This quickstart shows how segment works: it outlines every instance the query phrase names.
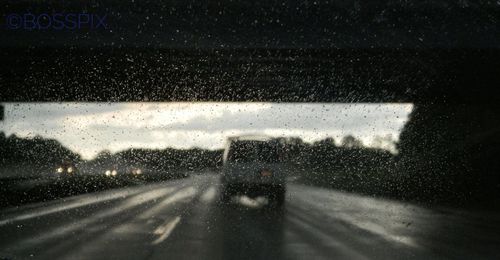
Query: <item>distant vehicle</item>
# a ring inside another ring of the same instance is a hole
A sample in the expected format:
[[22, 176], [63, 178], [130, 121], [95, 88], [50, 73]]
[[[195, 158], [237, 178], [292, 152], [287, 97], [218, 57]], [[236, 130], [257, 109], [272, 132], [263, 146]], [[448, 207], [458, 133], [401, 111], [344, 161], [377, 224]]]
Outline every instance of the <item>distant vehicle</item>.
[[267, 195], [269, 201], [279, 205], [284, 203], [286, 190], [285, 185], [285, 167], [282, 159], [283, 153], [282, 147], [278, 141], [266, 137], [250, 136], [245, 137], [234, 137], [228, 139], [224, 153], [224, 163], [223, 172], [221, 180], [222, 184], [222, 200], [228, 200], [234, 195], [247, 195], [253, 197]]
[[144, 174], [144, 170], [142, 168], [138, 167], [121, 167], [117, 165], [113, 165], [104, 169], [104, 175], [108, 177], [127, 176], [138, 177], [143, 175]]
[[104, 175], [108, 177], [114, 177], [118, 175], [119, 171], [117, 166], [115, 165], [109, 168], [104, 171]]
[[77, 169], [73, 163], [69, 162], [64, 162], [57, 166], [55, 171], [58, 177], [64, 177], [73, 176], [77, 173]]
[[130, 170], [130, 174], [135, 175], [133, 176], [138, 176], [143, 174], [143, 172], [141, 168], [136, 167], [132, 167]]

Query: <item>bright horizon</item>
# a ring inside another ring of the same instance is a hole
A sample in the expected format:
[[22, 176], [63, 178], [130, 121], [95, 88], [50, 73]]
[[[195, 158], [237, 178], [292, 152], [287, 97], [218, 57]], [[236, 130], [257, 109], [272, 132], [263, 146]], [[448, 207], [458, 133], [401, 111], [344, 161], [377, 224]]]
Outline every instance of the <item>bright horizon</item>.
[[[64, 146], [81, 155], [83, 159], [91, 159], [104, 150], [109, 150], [114, 153], [131, 148], [163, 149], [169, 147], [183, 149], [197, 147], [205, 149], [222, 149], [227, 136], [254, 134], [260, 134], [276, 137], [300, 137], [306, 142], [312, 142], [329, 137], [333, 137], [338, 144], [345, 135], [352, 135], [361, 140], [367, 147], [372, 147], [377, 136], [397, 141], [401, 130], [413, 108], [413, 104], [392, 104], [288, 103], [207, 103], [174, 102], [176, 103], [5, 103], [5, 120], [0, 122], [0, 131], [4, 131], [6, 135], [15, 134], [20, 137], [33, 137], [37, 135], [58, 140]], [[379, 138], [377, 146], [395, 152], [393, 144], [381, 142]]]

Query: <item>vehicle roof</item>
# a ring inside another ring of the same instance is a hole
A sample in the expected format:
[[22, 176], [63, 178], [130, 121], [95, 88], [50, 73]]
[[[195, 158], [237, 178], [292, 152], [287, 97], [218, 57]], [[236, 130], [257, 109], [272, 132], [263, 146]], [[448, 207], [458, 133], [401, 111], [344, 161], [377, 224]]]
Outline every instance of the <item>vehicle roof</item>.
[[245, 135], [241, 136], [237, 136], [229, 137], [226, 139], [230, 142], [237, 141], [268, 141], [272, 138], [271, 137], [263, 135]]

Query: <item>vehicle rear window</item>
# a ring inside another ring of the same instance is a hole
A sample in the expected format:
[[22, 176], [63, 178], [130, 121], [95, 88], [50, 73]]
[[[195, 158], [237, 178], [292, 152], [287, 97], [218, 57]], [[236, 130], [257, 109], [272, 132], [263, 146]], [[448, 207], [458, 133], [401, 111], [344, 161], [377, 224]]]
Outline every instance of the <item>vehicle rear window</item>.
[[230, 144], [229, 150], [228, 161], [233, 162], [242, 163], [259, 162], [272, 163], [280, 161], [280, 156], [277, 145], [273, 143], [269, 142], [261, 141], [237, 141]]

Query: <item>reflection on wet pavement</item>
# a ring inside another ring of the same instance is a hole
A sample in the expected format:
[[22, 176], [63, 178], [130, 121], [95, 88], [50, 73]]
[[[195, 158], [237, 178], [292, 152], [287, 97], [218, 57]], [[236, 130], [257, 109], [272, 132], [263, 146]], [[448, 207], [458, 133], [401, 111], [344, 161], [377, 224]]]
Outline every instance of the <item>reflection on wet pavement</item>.
[[166, 257], [174, 259], [346, 259], [415, 258], [456, 258], [486, 256], [494, 257], [500, 232], [500, 217], [496, 214], [479, 214], [454, 210], [426, 208], [405, 203], [301, 185], [288, 183], [285, 206], [273, 206], [263, 197], [251, 198], [244, 196], [233, 197], [227, 204], [219, 201], [218, 175], [199, 175], [186, 179], [130, 188], [119, 189], [5, 210], [0, 217], [0, 257], [48, 259], [162, 259]]

